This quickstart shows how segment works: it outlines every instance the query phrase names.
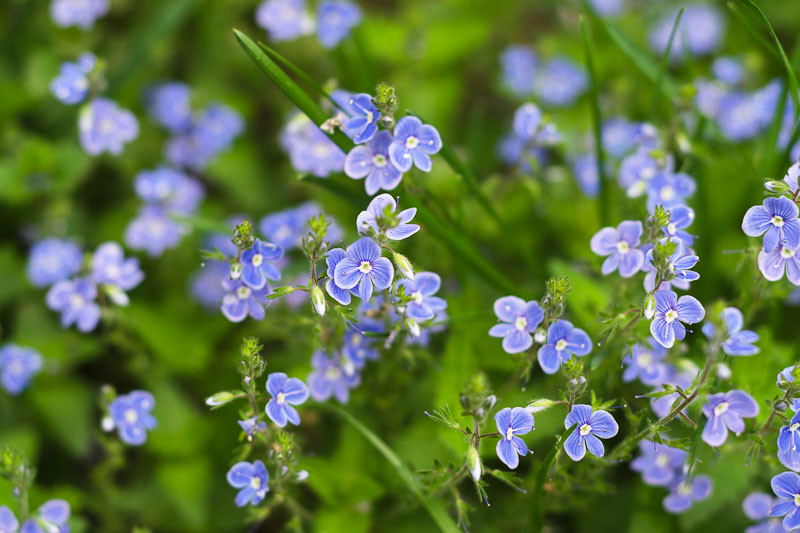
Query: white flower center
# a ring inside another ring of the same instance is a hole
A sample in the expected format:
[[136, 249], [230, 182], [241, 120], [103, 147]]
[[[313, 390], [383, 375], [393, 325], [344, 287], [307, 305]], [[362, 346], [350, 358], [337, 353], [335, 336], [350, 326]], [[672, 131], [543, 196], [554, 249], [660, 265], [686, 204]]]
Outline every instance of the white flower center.
[[691, 493], [691, 486], [684, 482], [679, 485], [678, 492], [683, 495], [687, 495]]
[[318, 159], [322, 159], [326, 158], [329, 154], [329, 146], [325, 143], [315, 143], [312, 148], [312, 154]]
[[419, 140], [416, 136], [411, 136], [406, 139], [405, 145], [407, 149], [415, 149], [419, 144]]
[[374, 115], [372, 111], [367, 111], [366, 117], [367, 121], [367, 125], [368, 124], [372, 123]]
[[327, 369], [325, 373], [325, 377], [330, 381], [338, 380], [341, 374], [341, 370], [336, 366], [332, 366]]
[[651, 167], [647, 167], [642, 169], [639, 173], [639, 175], [642, 179], [647, 180], [651, 179], [655, 174], [655, 169]]
[[124, 417], [125, 421], [129, 424], [133, 424], [137, 422], [138, 418], [138, 414], [136, 410], [132, 409], [129, 409], [124, 412]]
[[387, 159], [384, 155], [380, 154], [377, 154], [373, 156], [372, 161], [373, 165], [378, 168], [382, 168], [386, 166], [387, 164]]
[[360, 334], [356, 333], [351, 336], [350, 340], [350, 344], [354, 346], [360, 346], [363, 341], [363, 336]]
[[670, 235], [675, 235], [676, 233], [677, 228], [675, 224], [673, 223], [669, 223], [667, 226], [667, 230]]
[[649, 366], [649, 365], [652, 361], [652, 357], [650, 353], [646, 352], [639, 354], [638, 358], [638, 365], [641, 366]]
[[414, 302], [421, 304], [423, 301], [423, 296], [420, 291], [416, 291], [412, 292], [411, 296]]
[[276, 398], [277, 403], [281, 405], [283, 405], [285, 402], [285, 395], [283, 392], [279, 392]]
[[661, 453], [662, 454], [658, 454], [655, 460], [656, 465], [662, 468], [664, 468], [668, 466], [669, 462], [669, 457], [667, 454]]
[[517, 330], [524, 331], [526, 328], [527, 324], [527, 320], [524, 316], [520, 316], [516, 318], [515, 323], [515, 327]]
[[245, 300], [249, 298], [252, 294], [252, 290], [248, 287], [243, 285], [238, 288], [236, 292], [237, 293], [237, 297], [241, 300]]
[[796, 423], [792, 425], [789, 428], [791, 432], [794, 432], [798, 430], [799, 427], [800, 429], [800, 423]]
[[629, 244], [625, 241], [618, 241], [616, 245], [617, 251], [621, 254], [626, 254], [628, 253], [630, 249]]
[[255, 254], [252, 258], [252, 265], [256, 267], [260, 266], [263, 262], [263, 255], [261, 254]]
[[714, 408], [714, 412], [715, 416], [720, 416], [726, 412], [729, 408], [729, 404], [726, 402], [722, 402]]
[[371, 272], [373, 269], [372, 264], [368, 261], [362, 261], [357, 269], [361, 272], [366, 274], [367, 273]]
[[103, 135], [107, 135], [114, 130], [114, 121], [110, 119], [104, 119], [99, 122], [98, 126], [99, 132]]
[[555, 345], [555, 349], [558, 351], [563, 351], [566, 347], [568, 342], [564, 339], [560, 339]]
[[774, 215], [771, 219], [770, 222], [773, 226], [781, 228], [784, 224], [784, 218], [778, 215]]
[[794, 497], [794, 505], [798, 507], [800, 507], [800, 494], [795, 494]]
[[73, 308], [79, 308], [84, 306], [85, 302], [84, 298], [81, 296], [77, 294], [72, 294], [69, 299], [70, 306]]
[[579, 429], [579, 432], [581, 436], [585, 436], [591, 432], [592, 428], [590, 424], [586, 423], [582, 425], [581, 425]]
[[254, 489], [259, 489], [261, 486], [261, 482], [260, 478], [256, 477], [252, 477], [250, 481], [250, 486]]
[[791, 258], [795, 255], [794, 251], [788, 248], [784, 247], [782, 247], [780, 253], [781, 257], [787, 259]]
[[671, 323], [675, 321], [678, 317], [678, 314], [676, 310], [672, 309], [669, 309], [664, 315], [664, 317], [667, 323]]
[[509, 427], [507, 430], [506, 435], [506, 439], [510, 441], [513, 435], [513, 427]]
[[668, 202], [673, 200], [676, 195], [675, 189], [671, 186], [666, 186], [661, 189], [661, 197], [663, 200]]

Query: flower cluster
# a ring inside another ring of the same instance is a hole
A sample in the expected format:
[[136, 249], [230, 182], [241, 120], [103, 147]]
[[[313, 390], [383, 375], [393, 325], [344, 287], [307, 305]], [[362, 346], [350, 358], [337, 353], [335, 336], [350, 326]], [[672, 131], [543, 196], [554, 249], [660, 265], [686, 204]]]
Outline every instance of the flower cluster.
[[146, 441], [147, 431], [156, 428], [157, 422], [151, 413], [155, 405], [154, 396], [149, 392], [141, 390], [136, 390], [127, 394], [118, 396], [111, 401], [108, 406], [108, 415], [103, 421], [103, 427], [107, 432], [117, 429], [120, 439], [127, 444], [136, 446], [141, 445]]
[[512, 132], [502, 137], [498, 143], [497, 150], [503, 162], [510, 166], [517, 167], [525, 173], [531, 173], [533, 169], [531, 164], [534, 160], [540, 167], [547, 163], [550, 148], [561, 142], [561, 136], [553, 123], [545, 120], [539, 108], [534, 103], [526, 103], [519, 107], [514, 114], [513, 127]]
[[568, 107], [587, 89], [588, 79], [583, 69], [570, 59], [566, 57], [555, 57], [541, 65], [538, 56], [531, 48], [521, 45], [513, 45], [506, 48], [500, 55], [501, 77], [503, 85], [516, 96], [522, 98], [533, 96], [543, 105], [557, 107]]
[[362, 16], [360, 8], [353, 2], [342, 0], [326, 0], [319, 3], [314, 16], [307, 10], [304, 0], [266, 0], [260, 4], [255, 13], [255, 19], [257, 24], [266, 30], [269, 38], [274, 41], [283, 41], [292, 40], [315, 31], [320, 44], [324, 47], [330, 49], [336, 47], [342, 40], [346, 38], [354, 27], [360, 23]]
[[68, 522], [71, 514], [71, 509], [69, 503], [62, 499], [53, 499], [47, 501], [38, 508], [35, 515], [25, 520], [19, 530], [19, 521], [10, 508], [4, 505], [0, 507], [0, 531], [11, 533], [19, 532], [24, 533], [69, 533], [70, 529]]
[[50, 13], [53, 21], [57, 26], [66, 28], [67, 27], [77, 26], [83, 30], [91, 29], [97, 19], [104, 16], [108, 13], [110, 5], [109, 0], [52, 0], [50, 4]]
[[123, 248], [116, 242], [102, 243], [93, 254], [84, 260], [79, 248], [73, 242], [54, 239], [45, 239], [35, 244], [31, 249], [27, 267], [29, 277], [35, 286], [50, 286], [45, 299], [48, 307], [62, 314], [61, 320], [62, 328], [74, 325], [84, 333], [94, 330], [100, 318], [102, 306], [107, 300], [124, 307], [130, 302], [126, 292], [136, 287], [144, 277], [136, 258], [125, 258]]
[[[670, 52], [670, 60], [677, 61], [689, 56], [705, 56], [714, 52], [721, 44], [724, 34], [724, 26], [722, 17], [718, 10], [707, 4], [689, 4], [684, 7], [684, 11], [675, 33]], [[670, 37], [679, 11], [675, 10], [659, 20], [651, 31], [649, 38], [650, 44], [654, 51], [661, 55], [666, 52]]]
[[27, 388], [32, 378], [41, 370], [43, 363], [42, 356], [34, 349], [9, 343], [0, 347], [0, 383], [5, 390], [10, 394], [17, 395]]

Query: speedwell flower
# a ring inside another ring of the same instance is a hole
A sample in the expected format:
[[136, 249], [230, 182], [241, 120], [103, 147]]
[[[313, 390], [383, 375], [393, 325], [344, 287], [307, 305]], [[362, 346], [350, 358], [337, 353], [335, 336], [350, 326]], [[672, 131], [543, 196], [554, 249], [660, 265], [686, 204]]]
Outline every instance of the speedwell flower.
[[781, 246], [793, 250], [797, 249], [800, 244], [800, 220], [798, 220], [798, 206], [786, 196], [765, 198], [761, 206], [752, 206], [746, 213], [743, 219], [742, 228], [745, 234], [752, 237], [763, 235], [763, 250], [770, 252]]
[[777, 441], [778, 451], [778, 457], [781, 463], [788, 468], [795, 471], [800, 471], [800, 411], [791, 418], [786, 426], [781, 427]]
[[671, 348], [676, 340], [683, 340], [687, 330], [682, 323], [693, 324], [701, 321], [705, 315], [705, 310], [697, 299], [689, 295], [685, 295], [678, 298], [676, 293], [670, 290], [662, 290], [654, 292], [654, 297], [656, 301], [656, 311], [650, 326], [650, 331], [654, 339], [666, 348]]
[[415, 320], [420, 321], [430, 320], [435, 317], [438, 312], [444, 310], [447, 306], [447, 302], [440, 297], [434, 296], [441, 286], [441, 279], [438, 274], [431, 272], [418, 272], [413, 280], [403, 279], [397, 282], [398, 287], [404, 287], [406, 295], [410, 296], [412, 300], [407, 304], [405, 312], [406, 316]]
[[[753, 355], [759, 352], [759, 347], [752, 345], [759, 340], [759, 336], [755, 332], [748, 330], [742, 330], [743, 320], [743, 316], [740, 310], [734, 307], [728, 307], [723, 310], [721, 316], [725, 324], [727, 331], [727, 335], [721, 347], [725, 353], [732, 356], [748, 356]], [[716, 327], [711, 322], [707, 322], [702, 326], [702, 331], [709, 339], [713, 338], [716, 332]]]
[[770, 281], [779, 281], [785, 274], [787, 279], [794, 285], [800, 285], [800, 247], [791, 248], [781, 245], [770, 251], [763, 249], [759, 252], [758, 259], [758, 266], [763, 276]]
[[277, 245], [256, 239], [252, 247], [242, 253], [241, 259], [242, 269], [241, 279], [250, 287], [257, 290], [266, 286], [267, 280], [280, 280], [281, 276], [279, 269], [271, 263], [277, 261], [283, 257], [283, 249]]
[[244, 461], [239, 462], [233, 465], [227, 473], [226, 478], [228, 482], [233, 488], [240, 489], [234, 501], [238, 507], [242, 507], [248, 504], [256, 505], [264, 499], [269, 489], [269, 475], [263, 462], [258, 460], [251, 463]]
[[706, 403], [702, 408], [703, 413], [708, 419], [702, 434], [703, 441], [714, 447], [721, 446], [727, 438], [729, 429], [739, 436], [745, 429], [743, 418], [755, 417], [759, 411], [759, 406], [750, 395], [740, 390], [732, 390], [726, 393], [720, 393], [709, 395]]
[[155, 401], [153, 395], [147, 391], [135, 390], [126, 395], [118, 396], [109, 406], [109, 413], [114, 425], [118, 429], [120, 438], [124, 442], [131, 445], [142, 445], [146, 439], [146, 432], [155, 428], [157, 423], [151, 412], [155, 405]]
[[373, 287], [382, 290], [390, 287], [394, 274], [394, 269], [390, 261], [386, 258], [381, 256], [381, 249], [375, 242], [365, 236], [349, 246], [345, 253], [345, 257], [341, 259], [336, 266], [334, 274], [334, 281], [337, 286], [347, 290], [358, 287], [357, 291], [360, 298], [365, 301], [371, 298], [373, 291]]
[[345, 159], [344, 166], [345, 175], [353, 179], [362, 179], [366, 177], [364, 184], [367, 194], [371, 196], [377, 193], [380, 189], [389, 190], [395, 189], [402, 179], [403, 173], [390, 162], [389, 149], [394, 140], [390, 132], [383, 130], [377, 133], [363, 146], [359, 145], [350, 150]]
[[392, 163], [400, 172], [405, 172], [411, 169], [412, 164], [421, 170], [427, 172], [431, 171], [432, 163], [430, 156], [440, 151], [442, 147], [442, 140], [437, 130], [433, 126], [424, 124], [416, 117], [410, 115], [399, 119], [394, 129], [394, 139], [389, 148], [389, 155]]
[[533, 345], [532, 335], [544, 318], [544, 312], [536, 301], [525, 301], [515, 296], [504, 296], [495, 301], [494, 306], [495, 313], [500, 323], [492, 327], [489, 332], [490, 337], [503, 338], [502, 347], [508, 353], [517, 353], [525, 351]]
[[[357, 231], [361, 234], [366, 234], [367, 230], [371, 229], [378, 233], [384, 228], [386, 237], [392, 240], [404, 240], [420, 230], [420, 225], [408, 223], [416, 216], [417, 208], [408, 208], [394, 215], [397, 205], [395, 200], [389, 193], [384, 193], [375, 197], [370, 203], [366, 210], [359, 214], [356, 221]], [[391, 221], [385, 220], [387, 216], [395, 218]]]
[[306, 401], [309, 395], [308, 387], [298, 378], [288, 378], [286, 374], [281, 372], [270, 373], [267, 379], [266, 388], [272, 397], [266, 407], [266, 413], [275, 424], [280, 427], [286, 426], [287, 421], [295, 425], [300, 425], [300, 417], [293, 405], [300, 405]]
[[556, 320], [547, 330], [547, 343], [540, 347], [538, 351], [538, 361], [543, 371], [547, 374], [553, 374], [557, 372], [561, 365], [573, 356], [585, 356], [592, 350], [592, 342], [588, 335], [581, 329], [574, 327], [571, 322], [564, 320]]
[[770, 511], [770, 516], [775, 517], [779, 517], [783, 516], [783, 526], [787, 531], [791, 531], [800, 528], [800, 476], [793, 472], [784, 472], [773, 477], [771, 481], [771, 486], [775, 494], [781, 501], [775, 504]]
[[579, 461], [584, 457], [586, 450], [598, 457], [604, 457], [604, 446], [598, 438], [608, 439], [615, 436], [619, 430], [618, 425], [612, 416], [608, 412], [601, 410], [593, 411], [591, 406], [583, 404], [576, 404], [565, 419], [564, 424], [565, 428], [576, 426], [574, 430], [564, 443], [564, 450], [573, 461]]
[[39, 372], [42, 366], [42, 356], [34, 349], [13, 344], [6, 344], [0, 350], [0, 382], [5, 390], [12, 395], [16, 395], [22, 392], [28, 385], [32, 377]]
[[510, 408], [506, 407], [497, 412], [494, 418], [500, 438], [496, 446], [496, 453], [502, 462], [512, 469], [516, 468], [519, 462], [518, 455], [524, 456], [529, 452], [525, 443], [518, 435], [528, 434], [534, 427], [534, 416], [524, 408], [520, 407]]
[[606, 227], [598, 231], [591, 239], [590, 247], [595, 254], [602, 256], [608, 256], [601, 268], [602, 273], [606, 275], [618, 269], [621, 276], [626, 278], [632, 276], [641, 268], [644, 261], [644, 254], [638, 247], [643, 230], [641, 221], [623, 221], [616, 228]]

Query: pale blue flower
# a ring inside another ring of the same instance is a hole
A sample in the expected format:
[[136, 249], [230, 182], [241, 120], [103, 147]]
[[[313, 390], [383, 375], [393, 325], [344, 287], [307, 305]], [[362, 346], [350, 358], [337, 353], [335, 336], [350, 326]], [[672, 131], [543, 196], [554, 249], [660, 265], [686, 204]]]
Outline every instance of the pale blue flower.
[[50, 87], [51, 93], [60, 101], [67, 104], [75, 104], [84, 101], [89, 93], [90, 85], [89, 75], [96, 66], [96, 57], [90, 53], [85, 53], [80, 56], [76, 62], [65, 62], [61, 64], [58, 77], [52, 80]]
[[154, 429], [158, 423], [151, 413], [156, 401], [151, 393], [141, 390], [135, 390], [126, 395], [119, 395], [109, 406], [109, 413], [122, 441], [131, 445], [140, 445], [145, 442], [148, 430]]
[[342, 40], [348, 36], [353, 27], [360, 23], [362, 16], [360, 8], [353, 2], [338, 0], [325, 0], [318, 5], [316, 15], [317, 36], [322, 46], [326, 48], [334, 48]]
[[94, 24], [97, 19], [105, 15], [109, 10], [109, 0], [52, 0], [50, 7], [50, 13], [54, 23], [58, 26], [63, 27], [77, 26], [84, 30], [90, 29]]
[[365, 179], [365, 191], [370, 196], [375, 195], [380, 189], [389, 190], [395, 189], [402, 179], [403, 173], [390, 162], [389, 149], [394, 140], [390, 132], [383, 130], [378, 132], [364, 145], [355, 146], [347, 155], [344, 162], [344, 171], [347, 176], [353, 179]]
[[538, 362], [543, 371], [547, 374], [553, 374], [557, 372], [563, 363], [572, 358], [573, 355], [580, 357], [584, 356], [591, 352], [592, 342], [588, 335], [581, 329], [574, 327], [571, 322], [564, 320], [557, 320], [550, 325], [547, 332], [547, 342], [538, 349]]
[[27, 276], [33, 285], [37, 287], [43, 287], [68, 278], [79, 271], [83, 262], [83, 255], [79, 246], [73, 241], [54, 238], [48, 238], [37, 242], [31, 249], [26, 269]]
[[89, 278], [78, 278], [73, 280], [63, 280], [58, 282], [51, 287], [46, 296], [46, 303], [49, 308], [62, 313], [61, 320], [61, 325], [65, 328], [75, 324], [79, 331], [86, 333], [95, 329], [100, 318], [100, 306], [96, 303], [97, 291], [97, 285]]
[[692, 324], [702, 321], [705, 315], [705, 310], [697, 299], [688, 295], [681, 296], [679, 300], [676, 293], [670, 290], [659, 290], [654, 293], [656, 304], [655, 313], [650, 325], [650, 331], [654, 339], [665, 348], [671, 348], [676, 340], [684, 340], [686, 333], [686, 329], [682, 323]]
[[42, 356], [34, 349], [9, 343], [0, 348], [0, 382], [5, 390], [12, 395], [18, 395], [28, 386], [33, 376], [41, 370], [43, 362]]
[[269, 38], [274, 41], [291, 40], [303, 35], [311, 33], [314, 27], [314, 21], [306, 10], [304, 0], [268, 0], [261, 3], [257, 9], [255, 15], [256, 23], [267, 31]]
[[257, 460], [251, 463], [244, 461], [238, 462], [231, 467], [226, 476], [227, 481], [233, 488], [240, 489], [235, 499], [235, 504], [239, 507], [243, 507], [248, 504], [257, 505], [265, 498], [266, 494], [269, 490], [269, 475], [264, 464], [261, 460]]
[[417, 208], [408, 208], [394, 215], [397, 207], [395, 199], [389, 194], [383, 193], [372, 199], [367, 209], [359, 214], [356, 221], [357, 230], [361, 234], [368, 234], [371, 229], [377, 234], [381, 232], [381, 227], [388, 227], [384, 220], [387, 215], [396, 217], [397, 223], [385, 230], [385, 234], [388, 239], [397, 241], [405, 239], [413, 235], [420, 229], [419, 225], [410, 223], [416, 215]]
[[266, 413], [275, 424], [280, 427], [285, 427], [288, 421], [295, 425], [300, 425], [300, 417], [293, 405], [301, 405], [309, 398], [309, 388], [298, 378], [290, 378], [283, 372], [270, 373], [267, 379], [266, 388], [272, 397], [266, 405]]
[[[759, 353], [759, 348], [753, 344], [759, 340], [759, 336], [755, 332], [748, 330], [742, 330], [743, 322], [743, 316], [740, 310], [734, 307], [729, 307], [722, 310], [721, 317], [727, 330], [727, 335], [722, 344], [722, 348], [725, 353], [731, 356], [749, 356]], [[716, 328], [712, 322], [706, 322], [702, 328], [702, 332], [710, 339], [714, 337], [716, 333]]]
[[495, 313], [500, 323], [492, 327], [489, 332], [490, 337], [503, 338], [502, 347], [508, 353], [519, 353], [525, 351], [531, 347], [533, 343], [532, 335], [544, 318], [544, 312], [536, 301], [525, 301], [515, 296], [504, 296], [495, 301], [494, 306]]
[[568, 456], [574, 461], [580, 461], [584, 457], [587, 450], [597, 457], [604, 457], [604, 447], [599, 438], [606, 439], [614, 437], [618, 432], [618, 425], [612, 416], [607, 412], [602, 410], [594, 411], [590, 405], [576, 404], [565, 418], [564, 427], [569, 428], [575, 425], [575, 429], [565, 441], [563, 447]]
[[129, 111], [121, 108], [113, 101], [103, 98], [96, 98], [81, 109], [79, 121], [80, 142], [85, 152], [90, 155], [96, 156], [106, 151], [114, 155], [122, 154], [124, 144], [132, 141], [139, 135], [139, 126], [136, 117]]
[[510, 408], [506, 407], [497, 412], [494, 418], [500, 438], [496, 446], [496, 452], [499, 459], [511, 469], [515, 469], [519, 463], [518, 455], [525, 456], [529, 452], [525, 442], [518, 436], [529, 433], [534, 427], [534, 416], [524, 408], [520, 407]]
[[416, 116], [406, 116], [399, 120], [394, 129], [394, 139], [389, 148], [389, 155], [392, 163], [400, 172], [405, 172], [411, 169], [412, 165], [428, 173], [432, 166], [430, 155], [439, 152], [442, 147], [442, 140], [437, 130], [433, 126], [422, 123]]
[[732, 390], [726, 393], [718, 393], [709, 395], [706, 402], [702, 408], [703, 413], [708, 419], [703, 430], [702, 437], [703, 441], [714, 447], [720, 446], [727, 440], [728, 430], [733, 431], [738, 437], [745, 429], [743, 418], [755, 417], [759, 411], [759, 407], [755, 400], [748, 394], [740, 390]]

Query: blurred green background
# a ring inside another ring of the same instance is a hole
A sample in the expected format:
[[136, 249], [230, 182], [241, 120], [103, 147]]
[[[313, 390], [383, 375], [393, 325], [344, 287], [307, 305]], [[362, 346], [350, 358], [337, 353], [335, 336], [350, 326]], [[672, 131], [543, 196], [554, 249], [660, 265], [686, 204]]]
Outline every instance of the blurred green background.
[[[238, 212], [255, 218], [314, 198], [354, 238], [355, 216], [369, 202], [361, 187], [340, 175], [332, 178], [361, 196], [357, 206], [311, 182], [298, 180], [276, 140], [292, 105], [240, 49], [231, 28], [264, 39], [253, 19], [255, 0], [112, 0], [112, 11], [88, 32], [55, 28], [44, 0], [4, 0], [0, 6], [0, 323], [2, 340], [38, 348], [48, 363], [21, 397], [0, 394], [0, 443], [18, 446], [39, 470], [32, 504], [63, 496], [72, 503], [76, 531], [129, 531], [139, 525], [160, 532], [246, 531], [247, 512], [236, 508], [225, 478], [239, 436], [236, 407], [209, 412], [202, 400], [215, 391], [238, 387], [237, 350], [244, 334], [261, 337], [270, 370], [306, 377], [313, 348], [308, 307], [295, 315], [276, 305], [262, 322], [229, 323], [220, 313], [207, 314], [187, 293], [188, 278], [199, 266], [203, 232], [198, 230], [157, 260], [140, 255], [146, 280], [131, 293], [131, 307], [119, 309], [114, 323], [87, 335], [60, 328], [57, 314], [45, 308], [44, 291], [32, 287], [23, 273], [30, 242], [41, 236], [76, 237], [88, 250], [107, 240], [118, 240], [140, 205], [131, 188], [136, 173], [161, 164], [166, 134], [146, 117], [141, 96], [153, 82], [178, 79], [192, 86], [196, 106], [221, 100], [242, 113], [246, 132], [199, 177], [209, 193], [199, 212], [205, 218], [222, 220]], [[360, 2], [366, 19], [339, 48], [326, 52], [313, 37], [275, 46], [318, 81], [355, 91], [370, 92], [379, 80], [395, 84], [402, 110], [408, 108], [426, 118], [473, 168], [484, 191], [515, 230], [501, 233], [449, 167], [437, 158], [431, 175], [410, 172], [403, 187], [424, 184], [432, 197], [425, 200], [452, 214], [456, 229], [511, 281], [520, 297], [539, 298], [549, 275], [568, 275], [572, 285], [566, 317], [598, 340], [603, 314], [620, 302], [639, 303], [641, 285], [599, 276], [599, 259], [589, 252], [589, 239], [600, 228], [597, 201], [582, 196], [563, 157], [535, 176], [510, 176], [496, 159], [495, 146], [519, 103], [498, 83], [498, 53], [510, 43], [532, 44], [542, 57], [564, 54], [584, 63], [578, 16], [586, 13], [580, 1], [373, 0]], [[430, 468], [434, 459], [459, 464], [467, 447], [458, 433], [432, 423], [422, 412], [447, 403], [456, 410], [463, 383], [479, 369], [487, 373], [498, 394], [516, 366], [487, 331], [495, 321], [490, 305], [505, 292], [483, 279], [424, 229], [401, 249], [419, 268], [440, 273], [452, 323], [427, 349], [410, 354], [393, 351], [367, 367], [346, 408], [379, 435], [414, 469]], [[700, 279], [691, 292], [706, 305], [722, 299], [747, 307], [756, 290], [764, 294], [747, 318], [762, 337], [760, 356], [732, 361], [733, 383], [761, 400], [773, 396], [774, 374], [798, 358], [797, 312], [784, 303], [787, 285], [758, 283], [750, 256], [724, 252], [749, 246], [739, 227], [746, 208], [761, 201], [761, 178], [780, 179], [790, 163], [764, 137], [736, 146], [716, 139], [695, 139], [688, 171], [700, 186], [690, 203], [695, 210]], [[545, 503], [552, 531], [736, 531], [747, 525], [740, 502], [750, 490], [769, 491], [768, 478], [780, 469], [770, 452], [746, 468], [746, 441], [718, 456], [704, 448], [698, 470], [714, 478], [714, 495], [677, 518], [662, 511], [663, 489], [645, 486], [625, 463], [595, 476], [590, 460], [575, 464], [561, 456], [557, 467], [573, 474], [545, 486]], [[305, 453], [301, 465], [312, 473], [298, 498], [314, 514], [307, 528], [319, 532], [430, 531], [435, 527], [383, 457], [356, 431], [311, 402], [302, 409], [303, 424], [294, 432]], [[141, 133], [120, 157], [89, 158], [77, 144], [76, 111], [51, 97], [48, 85], [62, 63], [89, 49], [107, 62], [108, 94], [139, 117]], [[586, 16], [593, 37], [602, 115], [649, 121], [667, 134], [684, 132], [679, 107], [653, 95], [653, 85], [617, 47], [596, 17]], [[142, 387], [155, 393], [158, 424], [143, 447], [124, 449], [125, 462], [107, 476], [97, 397], [106, 382], [123, 392]], [[461, 489], [471, 505], [473, 531], [525, 531], [529, 527], [531, 498], [493, 480], [489, 486], [490, 508], [480, 503], [467, 483]], [[719, 1], [727, 26], [722, 53], [743, 56], [752, 70], [754, 88], [785, 72], [776, 57]], [[594, 351], [588, 380], [599, 396], [646, 410], [642, 386], [621, 384], [619, 344]], [[536, 431], [526, 440], [536, 454], [522, 460], [518, 472], [527, 488], [563, 424], [563, 413], [554, 409], [536, 416]], [[565, 137], [565, 153], [582, 153], [592, 121], [586, 95], [569, 109], [546, 109]], [[647, 28], [679, 3], [641, 1], [615, 22], [643, 52], [658, 61], [646, 45]], [[800, 10], [793, 1], [766, 0], [759, 2], [788, 52], [799, 42]], [[504, 389], [498, 405], [519, 405], [534, 397], [553, 396], [564, 380], [537, 372], [526, 390]], [[611, 221], [645, 217], [644, 201], [629, 199], [615, 186], [611, 197]], [[709, 59], [672, 66], [666, 74], [681, 85], [709, 72]], [[259, 531], [280, 531], [288, 516], [278, 510]], [[480, 450], [488, 466], [501, 466], [489, 442]], [[9, 487], [0, 483], [0, 503], [10, 503]], [[686, 357], [700, 362], [700, 354], [689, 341]], [[752, 28], [768, 39], [766, 28], [753, 21]]]

